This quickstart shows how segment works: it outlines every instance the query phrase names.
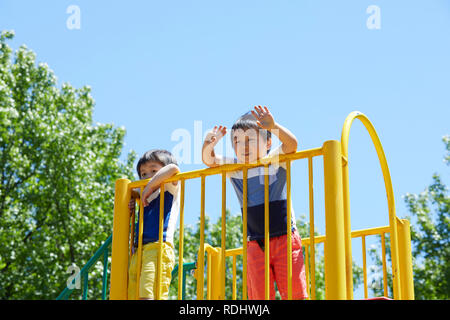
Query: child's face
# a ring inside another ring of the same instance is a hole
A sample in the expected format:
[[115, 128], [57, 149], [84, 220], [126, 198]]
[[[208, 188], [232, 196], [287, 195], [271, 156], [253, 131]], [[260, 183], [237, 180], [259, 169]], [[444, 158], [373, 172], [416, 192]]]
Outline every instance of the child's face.
[[140, 179], [148, 179], [153, 177], [163, 166], [161, 163], [152, 161], [147, 161], [149, 162], [146, 162], [140, 166]]
[[244, 131], [243, 129], [237, 129], [233, 131], [233, 147], [237, 158], [240, 163], [248, 163], [255, 162], [261, 158], [267, 155], [267, 151], [270, 149], [271, 143], [271, 139], [267, 140], [255, 129], [248, 129]]

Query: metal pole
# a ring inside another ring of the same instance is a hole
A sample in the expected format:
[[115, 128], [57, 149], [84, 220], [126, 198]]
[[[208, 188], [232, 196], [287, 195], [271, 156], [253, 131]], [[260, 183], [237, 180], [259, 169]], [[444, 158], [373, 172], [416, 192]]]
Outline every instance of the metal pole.
[[340, 141], [326, 141], [323, 146], [324, 154], [324, 171], [326, 235], [325, 244], [325, 277], [326, 299], [346, 299], [345, 250], [344, 223], [343, 193], [342, 180], [342, 159]]
[[114, 214], [113, 223], [112, 257], [111, 260], [111, 273], [110, 300], [123, 300], [127, 299], [128, 277], [128, 242], [130, 221], [128, 203], [131, 197], [131, 191], [127, 188], [131, 180], [125, 179], [117, 179], [115, 187]]

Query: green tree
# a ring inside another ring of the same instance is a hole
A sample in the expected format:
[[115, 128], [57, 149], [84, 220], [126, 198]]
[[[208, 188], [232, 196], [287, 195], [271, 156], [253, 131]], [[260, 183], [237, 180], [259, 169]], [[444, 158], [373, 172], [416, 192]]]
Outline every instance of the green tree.
[[[413, 270], [415, 299], [450, 299], [450, 198], [448, 194], [448, 189], [439, 175], [435, 173], [432, 178], [432, 184], [419, 194], [415, 194], [407, 193], [404, 197], [405, 203], [412, 217], [407, 217], [411, 222], [411, 239], [413, 262]], [[446, 154], [443, 160], [450, 166], [450, 137], [446, 136], [442, 138], [446, 148]], [[380, 294], [382, 288], [381, 279], [374, 279], [372, 291], [376, 294]], [[381, 261], [379, 257], [374, 254], [376, 261], [376, 265], [381, 266]], [[391, 283], [391, 275], [389, 275], [389, 291], [392, 292]], [[387, 247], [388, 258], [390, 259], [390, 249]]]
[[111, 234], [115, 180], [122, 177], [133, 178], [132, 164], [135, 158], [134, 152], [129, 153], [127, 164], [119, 161], [122, 150], [125, 130], [109, 124], [93, 124], [92, 117], [94, 101], [87, 86], [77, 89], [65, 82], [59, 89], [54, 74], [45, 63], [36, 64], [36, 55], [23, 44], [14, 54], [7, 42], [15, 33], [3, 31], [0, 36], [0, 173], [1, 177], [0, 196], [0, 286], [0, 299], [54, 299], [65, 287], [68, 276], [67, 270], [70, 265], [76, 265], [81, 268], [103, 241]]

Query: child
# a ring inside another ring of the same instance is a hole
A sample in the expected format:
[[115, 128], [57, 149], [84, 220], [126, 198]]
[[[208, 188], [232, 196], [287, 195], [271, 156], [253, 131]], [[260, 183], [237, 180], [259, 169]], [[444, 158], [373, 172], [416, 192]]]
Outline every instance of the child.
[[[142, 196], [142, 201], [144, 206], [142, 248], [141, 269], [139, 283], [139, 299], [144, 300], [151, 300], [155, 298], [156, 292], [156, 275], [159, 234], [160, 196], [160, 186], [163, 181], [171, 177], [179, 172], [176, 160], [171, 153], [165, 150], [159, 150], [155, 149], [147, 152], [139, 159], [137, 166], [137, 171], [140, 179], [147, 179], [152, 178], [144, 189]], [[164, 184], [164, 207], [163, 242], [161, 282], [162, 289], [161, 299], [167, 299], [171, 278], [171, 272], [174, 267], [175, 261], [173, 246], [173, 238], [177, 219], [179, 212], [179, 188], [177, 182]], [[139, 235], [139, 220], [137, 220], [135, 231], [134, 250], [129, 266], [128, 299], [136, 299], [137, 250]], [[134, 213], [135, 207], [135, 199], [139, 197], [138, 192], [133, 191], [131, 200], [129, 206], [130, 211]]]
[[[208, 166], [213, 167], [227, 163], [248, 163], [285, 153], [294, 153], [297, 148], [297, 140], [291, 132], [276, 122], [267, 108], [259, 106], [238, 119], [232, 128], [231, 135], [233, 146], [237, 159], [231, 159], [215, 154], [214, 147], [226, 133], [226, 127], [215, 127], [206, 137], [203, 145], [202, 160]], [[269, 164], [269, 210], [270, 262], [270, 299], [274, 299], [275, 293], [273, 282], [276, 281], [282, 299], [287, 299], [288, 292], [287, 277], [287, 234], [286, 167], [285, 163]], [[248, 169], [248, 183], [247, 232], [248, 236], [247, 249], [247, 276], [248, 298], [252, 300], [265, 298], [264, 210], [264, 167]], [[301, 239], [296, 229], [294, 212], [291, 208], [292, 252], [292, 299], [307, 299], [305, 272], [301, 243]], [[230, 179], [240, 202], [241, 208], [243, 207], [243, 176], [242, 171], [230, 172]], [[276, 135], [283, 144], [269, 153], [272, 142], [271, 137], [272, 133]]]

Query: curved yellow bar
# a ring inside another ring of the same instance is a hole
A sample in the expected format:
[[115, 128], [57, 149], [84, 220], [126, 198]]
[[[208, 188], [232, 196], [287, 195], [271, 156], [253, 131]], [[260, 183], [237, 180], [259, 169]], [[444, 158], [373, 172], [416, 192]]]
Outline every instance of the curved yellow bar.
[[[394, 299], [401, 299], [399, 267], [398, 240], [396, 214], [394, 197], [391, 178], [388, 166], [383, 148], [377, 133], [374, 127], [366, 115], [358, 111], [354, 111], [348, 115], [344, 123], [341, 138], [341, 148], [343, 157], [348, 160], [348, 144], [350, 131], [352, 123], [356, 119], [360, 120], [368, 132], [371, 138], [377, 153], [382, 171], [386, 190], [389, 215], [389, 221], [391, 236], [391, 247], [393, 282], [393, 289]], [[352, 299], [349, 294], [353, 295], [351, 266], [352, 267], [350, 219], [350, 206], [349, 189], [348, 166], [347, 163], [343, 168], [344, 206], [345, 243], [346, 247], [346, 259], [347, 293], [347, 298]]]

